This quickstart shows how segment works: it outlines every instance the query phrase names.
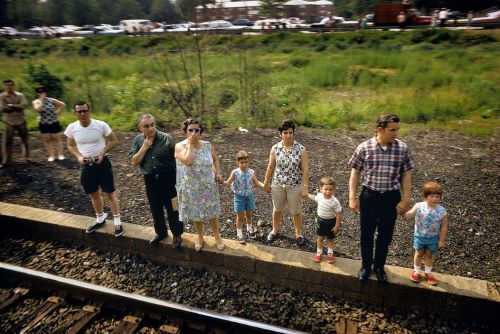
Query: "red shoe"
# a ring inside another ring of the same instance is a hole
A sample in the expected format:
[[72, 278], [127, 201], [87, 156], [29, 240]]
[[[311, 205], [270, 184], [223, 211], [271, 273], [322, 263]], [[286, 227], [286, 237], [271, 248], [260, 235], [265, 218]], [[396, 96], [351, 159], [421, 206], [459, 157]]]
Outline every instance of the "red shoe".
[[437, 283], [437, 281], [432, 274], [429, 274], [425, 273], [425, 278], [426, 282], [432, 285], [436, 285]]
[[321, 261], [321, 256], [322, 258], [321, 254], [317, 253], [316, 253], [314, 257], [313, 256], [313, 260], [317, 263], [320, 263]]
[[410, 277], [411, 281], [416, 283], [420, 282], [421, 277], [420, 274], [418, 274], [415, 270], [412, 275]]
[[333, 264], [335, 262], [335, 258], [333, 254], [328, 254], [327, 257], [327, 261], [329, 264]]

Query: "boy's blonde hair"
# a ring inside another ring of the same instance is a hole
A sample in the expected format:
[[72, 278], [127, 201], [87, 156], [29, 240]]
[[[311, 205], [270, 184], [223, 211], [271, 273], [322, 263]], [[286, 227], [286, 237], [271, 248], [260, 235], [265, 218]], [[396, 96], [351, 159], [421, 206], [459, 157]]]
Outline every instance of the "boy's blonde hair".
[[236, 160], [238, 161], [242, 160], [246, 160], [249, 159], [249, 154], [245, 150], [241, 150], [237, 152], [236, 156]]
[[335, 188], [336, 187], [335, 182], [333, 178], [334, 177], [327, 176], [322, 178], [321, 177], [320, 184], [320, 188], [325, 185], [331, 185]]
[[426, 197], [434, 194], [442, 196], [443, 192], [443, 189], [441, 185], [435, 182], [428, 182], [426, 183], [425, 183], [422, 189], [423, 196]]

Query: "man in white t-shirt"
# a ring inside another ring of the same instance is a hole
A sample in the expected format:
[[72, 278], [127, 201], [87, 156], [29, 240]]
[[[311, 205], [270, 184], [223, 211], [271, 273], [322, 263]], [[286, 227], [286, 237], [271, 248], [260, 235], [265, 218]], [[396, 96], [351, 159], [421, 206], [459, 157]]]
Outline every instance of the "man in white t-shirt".
[[78, 120], [68, 125], [64, 133], [67, 137], [67, 142], [68, 150], [76, 157], [81, 168], [80, 180], [86, 194], [90, 195], [91, 200], [96, 214], [96, 222], [87, 228], [86, 233], [91, 233], [105, 224], [105, 219], [108, 213], [104, 213], [104, 203], [100, 188], [108, 203], [113, 216], [115, 227], [115, 236], [122, 236], [123, 230], [120, 214], [119, 202], [115, 194], [114, 180], [111, 163], [106, 154], [117, 144], [117, 139], [108, 124], [102, 121], [90, 118], [90, 107], [85, 101], [81, 101], [74, 104], [74, 113]]

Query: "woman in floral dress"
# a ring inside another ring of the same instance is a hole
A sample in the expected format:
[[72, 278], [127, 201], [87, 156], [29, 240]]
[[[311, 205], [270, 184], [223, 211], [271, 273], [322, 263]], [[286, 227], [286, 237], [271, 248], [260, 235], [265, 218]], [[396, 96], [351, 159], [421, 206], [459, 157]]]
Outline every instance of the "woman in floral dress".
[[220, 174], [219, 162], [214, 148], [212, 144], [206, 141], [200, 139], [203, 129], [199, 121], [195, 119], [189, 118], [183, 124], [183, 130], [187, 138], [175, 145], [175, 153], [177, 168], [177, 179], [176, 186], [178, 195], [179, 207], [179, 220], [185, 223], [191, 221], [194, 223], [198, 236], [195, 246], [196, 251], [200, 251], [203, 246], [203, 222], [208, 221], [214, 236], [217, 248], [222, 251], [225, 247], [219, 234], [220, 197], [217, 182], [222, 182], [222, 178]]

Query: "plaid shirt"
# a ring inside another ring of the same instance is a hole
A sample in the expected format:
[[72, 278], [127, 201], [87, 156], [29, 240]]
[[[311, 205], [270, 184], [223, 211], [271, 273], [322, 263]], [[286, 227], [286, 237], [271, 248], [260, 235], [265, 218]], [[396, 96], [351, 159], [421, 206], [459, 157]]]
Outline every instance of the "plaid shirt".
[[362, 172], [362, 185], [372, 190], [382, 192], [394, 190], [399, 190], [401, 187], [401, 174], [414, 168], [414, 162], [410, 152], [406, 144], [397, 139], [384, 150], [379, 144], [375, 136], [359, 145], [350, 160], [348, 166]]

